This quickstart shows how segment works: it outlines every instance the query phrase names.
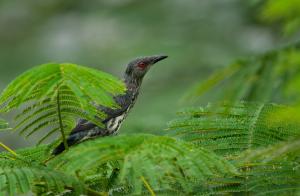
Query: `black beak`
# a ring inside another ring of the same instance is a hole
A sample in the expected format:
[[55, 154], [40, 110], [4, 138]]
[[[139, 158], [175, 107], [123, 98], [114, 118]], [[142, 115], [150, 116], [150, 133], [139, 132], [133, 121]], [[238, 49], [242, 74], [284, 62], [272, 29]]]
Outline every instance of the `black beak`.
[[167, 58], [169, 56], [163, 55], [157, 55], [159, 56], [154, 56], [153, 59], [152, 64], [154, 64], [162, 60]]

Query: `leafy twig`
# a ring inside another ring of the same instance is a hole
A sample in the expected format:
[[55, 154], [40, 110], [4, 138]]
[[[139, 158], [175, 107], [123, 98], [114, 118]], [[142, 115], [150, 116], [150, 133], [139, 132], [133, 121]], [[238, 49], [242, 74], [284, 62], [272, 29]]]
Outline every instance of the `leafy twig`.
[[0, 141], [0, 146], [10, 153], [14, 155], [16, 157], [19, 155], [13, 150], [1, 142]]

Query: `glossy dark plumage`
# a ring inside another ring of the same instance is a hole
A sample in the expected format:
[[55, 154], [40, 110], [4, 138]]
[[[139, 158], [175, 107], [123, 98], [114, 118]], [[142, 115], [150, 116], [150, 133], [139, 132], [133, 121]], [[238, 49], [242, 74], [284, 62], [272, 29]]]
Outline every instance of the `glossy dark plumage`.
[[[143, 78], [152, 65], [163, 59], [167, 58], [167, 56], [161, 55], [156, 55], [158, 56], [153, 56], [138, 58], [130, 62], [127, 66], [124, 76], [124, 81], [126, 85], [127, 89], [125, 94], [114, 97], [114, 99], [120, 107], [119, 109], [114, 109], [102, 107], [100, 105], [99, 110], [100, 110], [107, 114], [107, 118], [102, 121], [106, 128], [99, 127], [94, 124], [83, 119], [79, 120], [76, 126], [72, 131], [67, 139], [68, 147], [91, 138], [102, 137], [117, 134], [120, 127], [123, 121], [126, 117], [131, 108], [133, 107], [138, 96], [140, 87], [142, 82]], [[63, 143], [62, 143], [53, 150], [53, 155], [57, 155], [63, 152], [65, 148]]]

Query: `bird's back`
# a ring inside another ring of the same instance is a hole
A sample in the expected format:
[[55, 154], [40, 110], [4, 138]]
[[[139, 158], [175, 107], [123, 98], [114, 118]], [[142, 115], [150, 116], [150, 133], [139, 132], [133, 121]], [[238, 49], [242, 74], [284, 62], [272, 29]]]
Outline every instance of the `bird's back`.
[[[99, 127], [93, 123], [88, 121], [84, 119], [80, 119], [75, 127], [67, 139], [68, 147], [81, 142], [88, 139], [107, 136], [116, 135], [121, 126], [122, 123], [127, 116], [128, 113], [133, 106], [135, 102], [138, 95], [137, 91], [128, 90], [124, 95], [119, 95], [114, 98], [115, 102], [119, 105], [119, 108], [115, 109], [99, 106], [98, 109], [105, 113], [107, 116], [102, 122], [104, 125], [104, 127]], [[65, 146], [62, 142], [53, 152], [54, 156], [55, 155], [59, 154], [65, 150]]]

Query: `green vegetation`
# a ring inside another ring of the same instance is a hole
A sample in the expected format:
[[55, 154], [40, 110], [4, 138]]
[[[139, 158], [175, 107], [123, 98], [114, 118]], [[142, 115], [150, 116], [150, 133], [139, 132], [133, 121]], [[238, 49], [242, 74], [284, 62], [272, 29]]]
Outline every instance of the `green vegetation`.
[[[0, 139], [0, 195], [90, 195], [94, 196], [121, 195], [300, 195], [300, 40], [278, 38], [277, 23], [286, 35], [297, 35], [300, 25], [300, 5], [298, 0], [274, 0], [237, 3], [222, 3], [215, 1], [144, 1], [91, 1], [88, 5], [82, 1], [55, 1], [45, 0], [45, 5], [30, 1], [27, 6], [32, 9], [27, 14], [11, 16], [27, 18], [23, 23], [17, 20], [14, 29], [7, 24], [6, 31], [0, 31], [0, 64], [9, 64], [3, 70], [15, 68], [19, 65], [49, 60], [44, 56], [51, 55], [56, 60], [87, 61], [95, 65], [116, 62], [115, 56], [124, 59], [141, 54], [155, 53], [159, 50], [168, 51], [171, 66], [153, 68], [151, 82], [142, 87], [150, 90], [141, 94], [146, 104], [135, 111], [121, 135], [88, 140], [71, 147], [67, 146], [66, 139], [79, 117], [103, 126], [98, 120], [106, 117], [97, 107], [119, 108], [111, 97], [124, 93], [126, 89], [123, 82], [105, 72], [79, 65], [63, 63], [49, 63], [32, 68], [19, 76], [4, 89], [0, 97], [0, 133], [17, 134], [36, 142], [37, 146], [13, 150], [11, 140]], [[58, 39], [72, 45], [63, 51], [72, 54], [70, 59], [50, 48], [60, 50], [52, 41]], [[266, 23], [271, 24], [267, 31], [272, 39], [289, 44], [268, 45], [265, 29], [260, 28]], [[67, 150], [56, 157], [50, 153], [60, 142], [64, 143]], [[52, 29], [58, 21], [49, 21], [42, 31], [38, 27], [47, 19], [56, 17], [63, 21], [61, 26]], [[65, 37], [65, 31], [79, 34], [66, 34], [73, 39], [70, 43], [60, 37], [47, 38], [55, 34]], [[250, 36], [246, 36], [240, 17], [248, 21]], [[5, 10], [22, 3], [11, 0], [5, 1]], [[180, 108], [174, 120], [168, 121], [176, 109], [175, 102], [179, 100]], [[260, 50], [248, 50], [256, 40]], [[35, 35], [32, 29], [39, 29], [41, 34]], [[19, 56], [13, 58], [3, 51]], [[189, 83], [198, 82], [189, 89]], [[242, 14], [238, 14], [232, 10], [241, 10]], [[238, 57], [247, 53], [246, 59]], [[227, 63], [233, 58], [238, 58], [232, 63]], [[200, 21], [209, 21], [201, 26]], [[45, 54], [48, 49], [53, 52]], [[88, 40], [86, 44], [79, 43]], [[223, 13], [219, 10], [228, 10]]]
[[279, 110], [288, 109], [284, 107], [271, 104], [262, 104], [246, 103], [245, 102], [231, 105], [229, 104], [211, 104], [204, 108], [195, 108], [187, 109], [180, 113], [180, 118], [171, 122], [169, 125], [170, 135], [183, 140], [194, 143], [195, 145], [207, 148], [223, 156], [229, 156], [238, 155], [243, 151], [256, 149], [262, 147], [266, 147], [295, 137], [300, 136], [297, 124], [290, 123], [284, 124], [278, 119], [273, 119], [273, 114]]
[[261, 16], [262, 20], [271, 23], [277, 22], [282, 24], [284, 28], [284, 33], [289, 34], [293, 33], [298, 30], [299, 30], [300, 26], [300, 2], [297, 0], [268, 0], [266, 1], [265, 1], [263, 6]]
[[[73, 193], [75, 195], [79, 195], [84, 193], [84, 185], [76, 178], [72, 176], [69, 176], [63, 173], [43, 167], [36, 167], [33, 166], [29, 167], [22, 167], [14, 168], [0, 169], [1, 183], [1, 190], [6, 189], [10, 195], [16, 195], [22, 193], [29, 193], [30, 191], [34, 191], [38, 193], [45, 193], [50, 194], [59, 193], [63, 192], [69, 188]], [[2, 192], [1, 194], [5, 194], [6, 191]]]
[[41, 138], [40, 143], [59, 131], [63, 140], [65, 143], [65, 136], [75, 125], [76, 117], [81, 117], [90, 121], [100, 126], [102, 126], [96, 118], [102, 119], [105, 118], [105, 114], [97, 109], [97, 106], [101, 106], [114, 108], [118, 107], [112, 98], [113, 95], [120, 94], [125, 91], [125, 85], [120, 81], [109, 75], [99, 71], [92, 69], [72, 64], [45, 64], [32, 69], [20, 76], [9, 85], [3, 92], [0, 98], [1, 112], [8, 112], [25, 104], [25, 108], [16, 115], [17, 124], [13, 130], [20, 130], [20, 134], [24, 134], [28, 137], [39, 131], [43, 131], [44, 129], [48, 129], [46, 134]]
[[197, 85], [186, 95], [186, 99], [191, 99], [195, 101], [202, 95], [205, 93], [210, 93], [218, 101], [226, 100], [231, 101], [249, 101], [272, 102], [280, 102], [285, 101], [285, 103], [298, 101], [299, 97], [299, 90], [300, 80], [299, 82], [300, 70], [299, 66], [300, 62], [300, 43], [295, 43], [286, 47], [265, 53], [265, 54], [247, 59], [238, 60], [230, 65], [218, 71], [205, 81]]
[[[242, 71], [250, 67], [243, 64], [233, 73], [227, 67], [215, 83], [212, 78], [199, 87], [201, 92], [215, 86], [227, 77], [227, 85], [234, 84], [238, 75], [242, 75], [239, 87], [227, 89], [232, 93], [222, 92], [220, 99], [224, 99], [224, 95], [239, 94], [228, 102], [210, 104], [206, 107], [191, 107], [180, 112], [178, 118], [169, 123], [165, 136], [138, 134], [103, 138], [84, 142], [55, 157], [50, 154], [54, 144], [14, 151], [3, 144], [1, 145], [9, 151], [0, 155], [0, 181], [1, 187], [0, 192], [12, 195], [31, 192], [39, 195], [48, 194], [94, 195], [119, 194], [123, 195], [142, 194], [158, 195], [163, 194], [195, 194], [204, 195], [232, 193], [255, 194], [298, 194], [300, 188], [299, 155], [299, 142], [300, 134], [298, 121], [285, 119], [294, 106], [286, 106], [267, 103], [273, 95], [271, 91], [264, 92], [273, 85], [265, 82], [275, 75], [280, 78], [281, 74], [287, 75], [282, 64], [293, 66], [297, 59], [293, 59], [296, 48], [292, 49], [284, 49], [262, 55], [247, 63], [255, 62], [255, 71]], [[53, 126], [62, 133], [58, 140], [63, 141], [68, 134], [71, 128], [67, 127], [60, 128], [60, 119], [64, 122], [72, 122], [78, 117], [93, 119], [103, 117], [102, 113], [97, 112], [95, 105], [99, 104], [111, 107], [117, 107], [107, 93], [123, 93], [124, 87], [119, 81], [104, 73], [93, 71], [92, 77], [90, 69], [75, 65], [65, 64], [46, 64], [30, 70], [19, 77], [8, 86], [0, 98], [3, 104], [2, 113], [24, 104], [28, 104], [16, 117], [24, 119], [20, 124], [28, 124], [26, 130], [33, 132], [45, 127], [46, 135], [51, 135]], [[282, 81], [279, 90], [286, 89], [297, 74], [295, 71]], [[239, 98], [251, 101], [259, 100], [259, 102], [240, 102]], [[50, 115], [54, 120], [47, 123], [48, 119]], [[36, 122], [37, 128], [30, 126]], [[191, 95], [197, 97], [197, 92]], [[81, 78], [75, 76], [80, 73]], [[255, 78], [254, 82], [248, 78]], [[245, 91], [236, 91], [241, 88]], [[217, 73], [211, 77], [216, 78]], [[57, 99], [61, 92], [61, 97]]]
[[2, 119], [0, 119], [0, 131], [3, 130], [7, 129], [8, 127], [8, 123]]

